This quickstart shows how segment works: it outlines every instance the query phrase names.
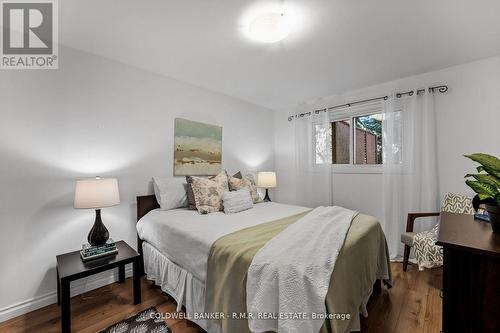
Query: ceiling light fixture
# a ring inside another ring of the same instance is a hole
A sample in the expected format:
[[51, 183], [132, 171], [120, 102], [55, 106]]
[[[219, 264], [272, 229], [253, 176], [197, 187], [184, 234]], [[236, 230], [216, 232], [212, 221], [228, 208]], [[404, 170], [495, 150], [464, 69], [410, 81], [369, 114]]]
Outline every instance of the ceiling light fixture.
[[264, 13], [257, 16], [251, 21], [248, 27], [248, 33], [251, 38], [264, 43], [272, 43], [280, 41], [287, 37], [291, 30], [291, 26], [289, 21], [286, 15], [282, 12], [267, 12], [269, 13]]

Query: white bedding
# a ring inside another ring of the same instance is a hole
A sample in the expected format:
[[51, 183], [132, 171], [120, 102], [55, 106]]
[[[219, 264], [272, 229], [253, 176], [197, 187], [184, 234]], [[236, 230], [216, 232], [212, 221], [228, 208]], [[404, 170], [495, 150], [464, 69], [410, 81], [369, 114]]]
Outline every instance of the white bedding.
[[174, 263], [185, 269], [201, 281], [206, 282], [207, 264], [210, 248], [217, 239], [227, 234], [249, 227], [300, 213], [309, 209], [304, 207], [268, 202], [254, 205], [252, 209], [234, 214], [225, 214], [221, 212], [201, 215], [196, 211], [185, 209], [177, 209], [162, 211], [158, 209], [150, 211], [136, 224], [139, 237], [152, 245]]
[[[165, 292], [174, 298], [178, 304], [177, 311], [181, 311], [182, 305], [185, 305], [186, 314], [188, 319], [196, 323], [206, 331], [208, 331], [207, 321], [202, 317], [196, 316], [196, 314], [201, 314], [205, 313], [205, 283], [200, 281], [185, 269], [175, 264], [151, 245], [146, 242], [143, 243], [145, 269], [148, 279], [153, 280]], [[350, 327], [344, 332], [360, 332], [360, 316], [354, 316], [350, 322]], [[365, 309], [371, 290], [360, 307], [360, 309]], [[365, 317], [369, 314], [362, 312]], [[221, 333], [219, 331], [210, 333]]]
[[247, 300], [247, 311], [253, 315], [248, 318], [249, 327], [252, 332], [319, 332], [325, 320], [311, 317], [300, 320], [293, 318], [265, 318], [259, 317], [258, 313], [304, 313], [310, 315], [316, 313], [327, 313], [325, 301], [334, 267], [353, 219], [358, 213], [341, 207], [318, 207], [288, 227], [269, 241], [256, 253], [248, 270], [246, 290]]

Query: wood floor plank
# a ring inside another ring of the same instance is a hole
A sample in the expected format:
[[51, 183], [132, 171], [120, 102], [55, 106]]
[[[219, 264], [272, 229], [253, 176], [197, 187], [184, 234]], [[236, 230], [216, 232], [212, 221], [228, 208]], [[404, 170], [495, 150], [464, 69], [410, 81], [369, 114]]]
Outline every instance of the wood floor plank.
[[[383, 288], [373, 299], [368, 308], [369, 318], [362, 318], [362, 332], [373, 333], [438, 333], [441, 328], [441, 305], [440, 291], [442, 280], [442, 269], [419, 271], [415, 266], [410, 265], [407, 272], [402, 272], [402, 263], [391, 263], [391, 268], [393, 275], [393, 288], [389, 290]], [[142, 279], [142, 303], [133, 306], [132, 279], [128, 279], [122, 284], [117, 283], [97, 289], [71, 299], [72, 325], [72, 333], [94, 333], [111, 325], [127, 318], [151, 306], [155, 306], [160, 313], [174, 313], [176, 309], [176, 304], [174, 300], [149, 281]], [[60, 333], [60, 326], [59, 307], [54, 304], [12, 319], [0, 324], [0, 333], [18, 333], [38, 332], [45, 333]], [[195, 324], [184, 319], [166, 319], [166, 323], [174, 333], [200, 333], [204, 331]]]

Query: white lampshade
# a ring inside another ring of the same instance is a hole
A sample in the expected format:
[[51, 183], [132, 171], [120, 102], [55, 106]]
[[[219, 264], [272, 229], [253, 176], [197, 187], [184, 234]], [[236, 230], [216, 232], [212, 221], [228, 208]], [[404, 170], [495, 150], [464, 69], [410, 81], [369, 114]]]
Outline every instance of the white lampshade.
[[74, 208], [83, 209], [95, 209], [113, 206], [120, 204], [119, 188], [117, 179], [113, 178], [98, 178], [78, 180], [76, 182], [74, 205]]
[[258, 187], [267, 188], [273, 188], [277, 186], [276, 176], [276, 172], [258, 172], [257, 179], [257, 185]]

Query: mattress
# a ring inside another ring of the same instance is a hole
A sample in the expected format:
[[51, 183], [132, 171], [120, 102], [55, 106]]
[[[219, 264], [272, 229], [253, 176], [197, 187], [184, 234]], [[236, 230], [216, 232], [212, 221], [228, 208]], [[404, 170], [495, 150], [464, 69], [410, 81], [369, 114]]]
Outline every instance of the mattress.
[[300, 213], [310, 209], [304, 207], [268, 202], [255, 204], [252, 209], [234, 214], [227, 214], [220, 212], [202, 215], [196, 211], [185, 209], [176, 209], [165, 211], [157, 209], [151, 211], [138, 221], [137, 226], [138, 234], [140, 238], [150, 244], [172, 262], [185, 269], [202, 282], [206, 282], [208, 256], [212, 245], [217, 239], [225, 235], [239, 230]]

